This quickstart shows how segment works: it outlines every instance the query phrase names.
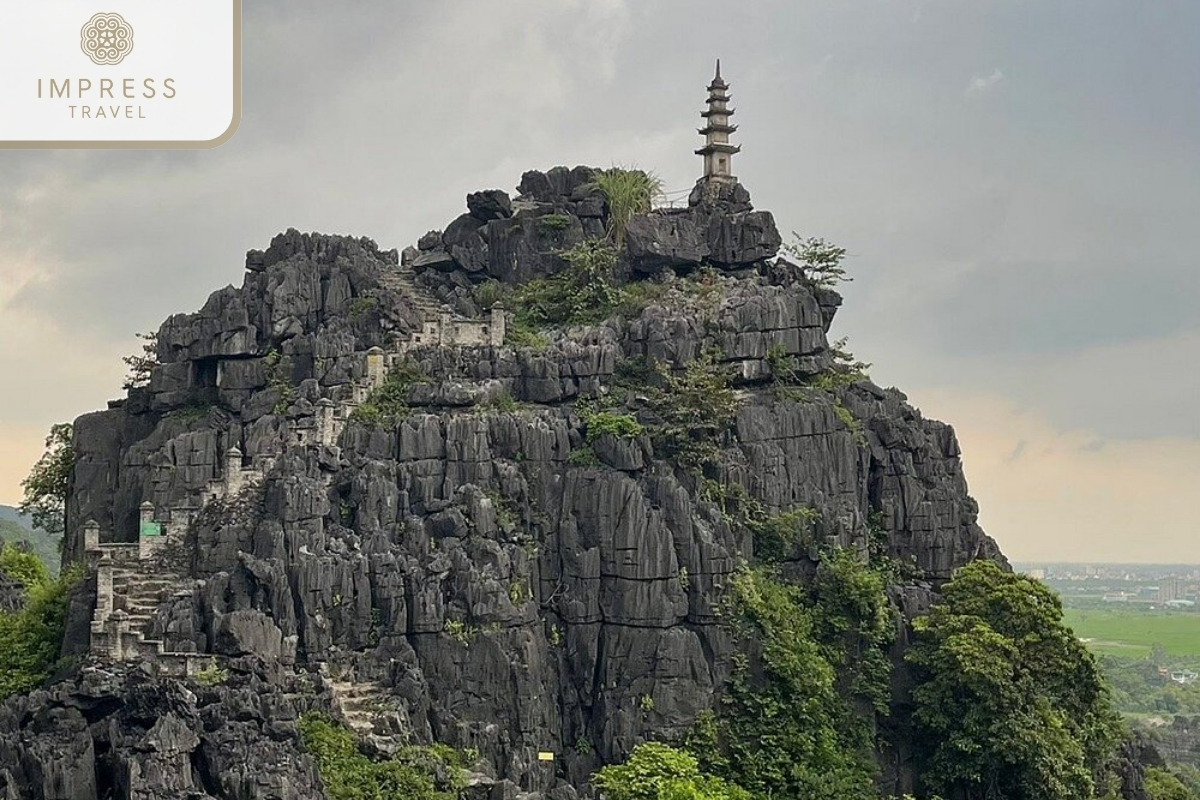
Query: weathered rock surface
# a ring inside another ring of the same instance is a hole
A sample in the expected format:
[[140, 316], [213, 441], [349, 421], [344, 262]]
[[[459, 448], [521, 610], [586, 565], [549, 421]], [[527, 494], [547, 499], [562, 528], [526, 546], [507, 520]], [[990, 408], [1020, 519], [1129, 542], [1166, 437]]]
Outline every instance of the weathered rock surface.
[[[607, 206], [582, 167], [525, 173], [515, 200], [496, 190], [468, 196], [468, 213], [421, 239], [404, 260], [433, 301], [397, 289], [401, 257], [366, 240], [289, 231], [248, 257], [245, 283], [216, 292], [200, 312], [170, 317], [159, 332], [160, 362], [149, 385], [109, 409], [77, 420], [75, 490], [69, 503], [66, 559], [80, 558], [82, 522], [94, 518], [113, 540], [134, 541], [141, 502], [185, 533], [185, 561], [199, 583], [192, 595], [163, 600], [153, 630], [174, 649], [264, 660], [274, 671], [249, 690], [188, 699], [171, 681], [85, 677], [8, 705], [0, 725], [0, 774], [19, 798], [102, 796], [109, 786], [147, 785], [144, 796], [316, 798], [313, 777], [289, 727], [299, 705], [269, 703], [292, 674], [336, 670], [386, 690], [407, 739], [477, 749], [488, 771], [511, 790], [571, 798], [597, 766], [624, 757], [639, 740], [679, 736], [719, 697], [731, 669], [732, 641], [719, 616], [722, 585], [752, 551], [750, 535], [703, 498], [696, 476], [656, 452], [651, 436], [596, 439], [593, 461], [573, 457], [587, 434], [575, 401], [606, 396], [649, 425], [654, 419], [630, 366], [657, 365], [674, 372], [710, 352], [732, 376], [740, 405], [720, 439], [720, 484], [741, 487], [770, 513], [806, 506], [820, 511], [822, 541], [865, 552], [875, 525], [891, 553], [929, 581], [898, 589], [897, 605], [916, 608], [954, 568], [974, 558], [1004, 558], [977, 524], [952, 429], [922, 417], [898, 391], [863, 382], [833, 391], [781, 394], [771, 388], [783, 361], [797, 381], [828, 372], [833, 357], [826, 337], [841, 297], [807, 283], [774, 257], [780, 240], [770, 213], [753, 210], [742, 186], [699, 187], [689, 210], [646, 214], [632, 221], [622, 265], [638, 281], [655, 275], [657, 299], [600, 325], [556, 336], [547, 347], [409, 348], [405, 355], [426, 378], [406, 390], [410, 413], [393, 425], [344, 422], [334, 440], [322, 439], [322, 410], [345, 405], [366, 376], [366, 350], [397, 351], [422, 322], [418, 303], [445, 302], [461, 313], [476, 313], [474, 287], [486, 279], [513, 284], [561, 270], [559, 250], [606, 230]], [[246, 472], [245, 488], [226, 497], [215, 488]], [[150, 704], [156, 715], [129, 717], [128, 702]], [[685, 276], [712, 273], [704, 284]]]
[[77, 677], [8, 701], [0, 709], [0, 792], [4, 797], [37, 800], [99, 800], [110, 797], [168, 800], [179, 798], [243, 798], [247, 800], [321, 797], [313, 763], [301, 753], [294, 723], [299, 713], [319, 706], [319, 697], [309, 684], [283, 675], [234, 675], [226, 685], [207, 687], [153, 678], [137, 667], [87, 668]]

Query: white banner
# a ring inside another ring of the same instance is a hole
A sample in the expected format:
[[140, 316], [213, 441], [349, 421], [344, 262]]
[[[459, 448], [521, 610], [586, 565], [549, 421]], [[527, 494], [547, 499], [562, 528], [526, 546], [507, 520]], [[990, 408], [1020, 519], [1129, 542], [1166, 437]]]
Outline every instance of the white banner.
[[7, 0], [0, 0], [8, 38], [0, 52], [0, 148], [210, 148], [226, 142], [236, 130], [241, 116], [241, 0]]

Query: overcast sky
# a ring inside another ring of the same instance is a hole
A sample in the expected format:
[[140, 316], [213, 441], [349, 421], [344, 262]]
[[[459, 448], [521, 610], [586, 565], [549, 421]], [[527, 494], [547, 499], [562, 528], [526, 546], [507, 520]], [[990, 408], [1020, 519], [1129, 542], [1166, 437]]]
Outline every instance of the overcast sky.
[[880, 384], [900, 386], [926, 414], [955, 424], [983, 524], [1012, 559], [1200, 561], [1197, 514], [1191, 501], [1200, 483], [1200, 223], [1200, 3], [1166, 0], [972, 0], [778, 1], [644, 0], [373, 0], [350, 3], [246, 3], [244, 121], [232, 141], [216, 150], [187, 152], [0, 152], [0, 493], [11, 504], [50, 424], [96, 408], [120, 394], [121, 355], [137, 350], [134, 332], [155, 329], [168, 314], [200, 308], [210, 291], [241, 280], [244, 254], [286, 228], [371, 236], [385, 247], [402, 247], [461, 213], [468, 190], [515, 187], [523, 170], [561, 165], [635, 165], [656, 170], [673, 190], [688, 189], [700, 172], [696, 128], [716, 56], [732, 86], [742, 151], [734, 167], [758, 207], [773, 211], [781, 230], [826, 237], [851, 251], [845, 307], [834, 326]]

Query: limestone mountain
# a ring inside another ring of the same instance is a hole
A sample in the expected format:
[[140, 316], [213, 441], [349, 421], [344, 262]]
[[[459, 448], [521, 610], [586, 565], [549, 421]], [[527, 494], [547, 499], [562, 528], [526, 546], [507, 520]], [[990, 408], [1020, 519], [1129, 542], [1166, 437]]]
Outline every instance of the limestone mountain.
[[915, 785], [907, 718], [906, 621], [926, 608], [954, 569], [976, 559], [1005, 560], [977, 521], [952, 428], [922, 416], [897, 389], [879, 387], [840, 358], [828, 335], [842, 298], [782, 258], [776, 222], [733, 180], [701, 180], [687, 207], [635, 214], [613, 248], [611, 206], [589, 167], [525, 173], [515, 197], [494, 189], [469, 195], [465, 213], [400, 253], [367, 239], [288, 231], [247, 256], [244, 282], [214, 292], [199, 312], [169, 317], [158, 331], [158, 361], [148, 385], [75, 422], [75, 486], [68, 505], [64, 561], [88, 563], [88, 577], [72, 598], [63, 653], [78, 663], [57, 682], [0, 707], [0, 790], [15, 798], [311, 798], [323, 796], [316, 762], [297, 731], [298, 716], [318, 710], [350, 726], [369, 753], [437, 743], [471, 753], [467, 792], [474, 798], [577, 797], [597, 767], [622, 760], [643, 740], [681, 741], [721, 708], [746, 654], [728, 613], [728, 593], [746, 566], [766, 561], [796, 586], [812, 581], [830, 552], [891, 565], [889, 644], [872, 644], [892, 666], [883, 707], [857, 702], [881, 788], [899, 793]]

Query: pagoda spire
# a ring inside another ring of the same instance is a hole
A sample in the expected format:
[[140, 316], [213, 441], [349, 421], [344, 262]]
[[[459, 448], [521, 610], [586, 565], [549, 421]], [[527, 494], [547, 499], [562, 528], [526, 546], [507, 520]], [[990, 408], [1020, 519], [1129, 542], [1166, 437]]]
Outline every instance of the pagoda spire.
[[736, 181], [731, 168], [732, 156], [740, 151], [740, 146], [731, 145], [729, 137], [738, 127], [730, 124], [729, 117], [733, 115], [734, 109], [727, 107], [730, 99], [728, 92], [729, 86], [721, 76], [720, 60], [718, 58], [714, 77], [708, 88], [709, 96], [707, 101], [708, 109], [700, 114], [706, 121], [706, 126], [697, 131], [705, 137], [705, 146], [694, 152], [704, 158], [704, 178], [730, 182]]

